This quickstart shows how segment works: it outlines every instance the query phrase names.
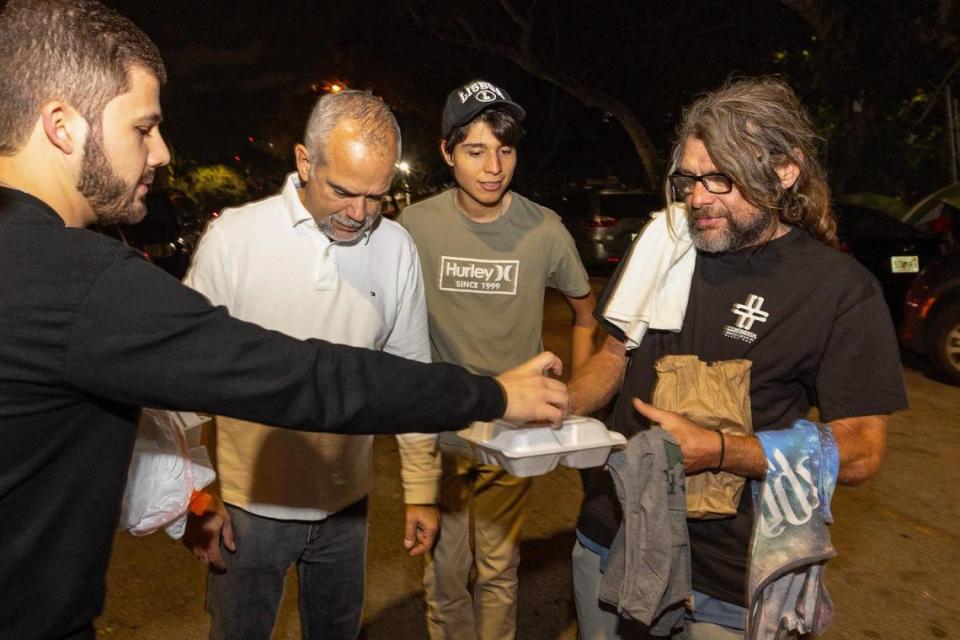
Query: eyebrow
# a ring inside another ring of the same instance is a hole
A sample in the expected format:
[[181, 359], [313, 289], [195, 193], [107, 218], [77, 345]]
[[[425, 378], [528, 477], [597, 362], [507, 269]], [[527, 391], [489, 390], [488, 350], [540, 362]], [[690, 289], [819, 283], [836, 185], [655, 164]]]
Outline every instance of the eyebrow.
[[[486, 149], [488, 145], [481, 143], [469, 143], [465, 142], [460, 145], [467, 148], [476, 149]], [[514, 145], [499, 143], [495, 147], [499, 149], [506, 148], [513, 148]]]
[[356, 197], [361, 196], [365, 197], [382, 198], [387, 194], [387, 190], [381, 193], [361, 194], [352, 192], [351, 190], [328, 179], [326, 181], [328, 185], [335, 190], [338, 191], [348, 197]]
[[141, 117], [135, 121], [139, 124], [145, 124], [156, 125], [160, 124], [163, 120], [162, 114], [154, 112]]

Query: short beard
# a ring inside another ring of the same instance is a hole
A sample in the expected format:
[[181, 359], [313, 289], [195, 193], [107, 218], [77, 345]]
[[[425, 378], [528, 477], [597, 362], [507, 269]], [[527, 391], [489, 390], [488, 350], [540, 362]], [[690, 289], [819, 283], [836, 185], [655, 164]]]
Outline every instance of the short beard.
[[77, 189], [85, 197], [95, 216], [98, 224], [108, 225], [119, 224], [136, 224], [146, 216], [146, 205], [136, 199], [136, 185], [132, 188], [119, 176], [114, 171], [104, 151], [102, 141], [102, 133], [98, 127], [92, 127], [84, 146], [84, 157]]
[[354, 224], [353, 220], [345, 217], [341, 217], [336, 214], [332, 214], [318, 222], [317, 226], [332, 242], [345, 244], [349, 244], [357, 241], [370, 229], [379, 217], [379, 214], [367, 216], [362, 224], [348, 237], [340, 236], [343, 232], [334, 228], [331, 223], [331, 218], [333, 218], [343, 225], [350, 226]]
[[713, 230], [699, 230], [695, 224], [695, 217], [691, 212], [690, 229], [691, 237], [696, 248], [707, 253], [717, 253], [737, 251], [758, 245], [769, 232], [772, 222], [769, 213], [762, 211], [758, 211], [752, 215], [746, 223], [739, 223], [729, 214], [723, 216], [727, 222], [727, 226], [722, 233], [717, 233]]

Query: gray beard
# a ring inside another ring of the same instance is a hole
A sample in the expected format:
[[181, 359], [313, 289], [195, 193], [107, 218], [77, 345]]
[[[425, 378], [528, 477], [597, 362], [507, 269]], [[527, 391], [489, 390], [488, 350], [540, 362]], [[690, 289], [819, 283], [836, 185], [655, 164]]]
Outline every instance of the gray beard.
[[[317, 222], [318, 229], [326, 235], [332, 242], [348, 244], [355, 242], [361, 238], [373, 225], [377, 219], [379, 215], [367, 216], [362, 224], [353, 231], [353, 236], [349, 238], [338, 237], [343, 232], [335, 229], [331, 223], [331, 217], [335, 217], [335, 214]], [[347, 218], [340, 217], [336, 217], [337, 222], [350, 227], [355, 222]]]
[[761, 211], [753, 215], [746, 224], [737, 223], [731, 215], [724, 216], [728, 224], [721, 234], [716, 233], [712, 230], [701, 230], [696, 227], [694, 215], [690, 213], [690, 232], [695, 248], [708, 253], [717, 253], [737, 251], [759, 244], [770, 228], [771, 222], [770, 216], [767, 212]]

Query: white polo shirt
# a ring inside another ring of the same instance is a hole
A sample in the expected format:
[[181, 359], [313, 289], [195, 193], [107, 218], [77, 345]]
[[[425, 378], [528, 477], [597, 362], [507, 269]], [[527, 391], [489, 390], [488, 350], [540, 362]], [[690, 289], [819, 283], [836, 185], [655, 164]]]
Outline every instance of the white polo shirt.
[[[332, 243], [317, 225], [298, 197], [299, 178], [295, 173], [288, 176], [281, 194], [226, 211], [209, 225], [198, 246], [184, 283], [205, 295], [213, 304], [225, 306], [233, 316], [300, 339], [319, 338], [342, 344], [378, 349], [400, 356], [426, 362], [430, 360], [426, 308], [418, 256], [413, 241], [401, 226], [384, 218], [362, 238], [351, 244]], [[363, 498], [372, 488], [372, 437], [299, 432], [223, 417], [217, 417], [216, 456], [222, 498], [226, 502], [267, 518], [302, 520], [319, 520]], [[436, 502], [440, 469], [433, 435], [407, 434], [399, 437], [405, 502], [421, 504]]]

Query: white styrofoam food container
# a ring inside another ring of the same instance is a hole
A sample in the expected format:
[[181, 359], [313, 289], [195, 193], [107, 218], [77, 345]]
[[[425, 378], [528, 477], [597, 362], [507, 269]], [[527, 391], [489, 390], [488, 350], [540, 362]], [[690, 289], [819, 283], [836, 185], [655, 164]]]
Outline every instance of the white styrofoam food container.
[[499, 465], [515, 477], [527, 477], [546, 474], [559, 464], [575, 468], [586, 468], [600, 466], [604, 464], [613, 447], [625, 444], [626, 440], [622, 434], [608, 431], [602, 422], [589, 417], [569, 416], [558, 430], [549, 426], [539, 427], [520, 427], [501, 420], [493, 422], [476, 422], [457, 434], [473, 445], [475, 458], [481, 463]]

